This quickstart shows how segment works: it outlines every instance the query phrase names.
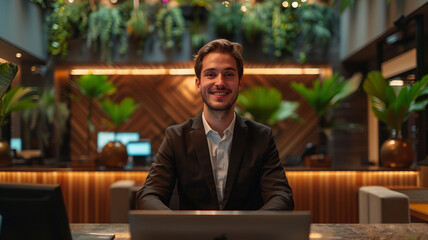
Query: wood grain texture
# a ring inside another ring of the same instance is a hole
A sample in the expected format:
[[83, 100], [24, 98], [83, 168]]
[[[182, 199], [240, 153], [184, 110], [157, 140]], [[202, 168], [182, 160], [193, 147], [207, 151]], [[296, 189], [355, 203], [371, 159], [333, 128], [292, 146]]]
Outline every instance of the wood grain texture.
[[[295, 210], [311, 210], [313, 223], [358, 223], [358, 189], [362, 186], [374, 185], [399, 187], [404, 186], [417, 186], [419, 175], [418, 171], [287, 171], [287, 177], [294, 194]], [[70, 223], [109, 223], [109, 205], [110, 197], [109, 188], [112, 183], [118, 180], [128, 179], [133, 180], [139, 185], [143, 184], [147, 176], [147, 172], [103, 171], [94, 172], [88, 171], [24, 172], [0, 171], [0, 182], [61, 184]]]

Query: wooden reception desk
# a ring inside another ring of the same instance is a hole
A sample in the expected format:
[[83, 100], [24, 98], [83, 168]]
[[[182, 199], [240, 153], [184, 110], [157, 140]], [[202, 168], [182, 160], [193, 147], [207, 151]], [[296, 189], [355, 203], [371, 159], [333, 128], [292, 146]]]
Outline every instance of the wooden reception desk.
[[[360, 186], [372, 185], [393, 186], [417, 186], [419, 173], [415, 170], [394, 171], [382, 169], [348, 170], [325, 170], [297, 169], [289, 168], [286, 172], [290, 184], [293, 190], [296, 210], [308, 210], [312, 212], [312, 223], [358, 223], [358, 190]], [[9, 168], [0, 168], [0, 182], [40, 183], [61, 184], [66, 206], [71, 223], [109, 223], [109, 203], [110, 197], [109, 188], [112, 183], [118, 180], [128, 179], [136, 181], [139, 186], [143, 184], [147, 176], [147, 170], [119, 170], [115, 171], [105, 170], [89, 170], [65, 168], [38, 168], [24, 167], [18, 168], [13, 167]]]

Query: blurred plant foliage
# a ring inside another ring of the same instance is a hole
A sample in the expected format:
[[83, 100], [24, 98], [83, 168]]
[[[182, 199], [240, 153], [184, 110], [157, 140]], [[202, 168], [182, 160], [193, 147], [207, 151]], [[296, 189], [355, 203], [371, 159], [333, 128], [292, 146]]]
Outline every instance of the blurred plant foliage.
[[210, 20], [213, 24], [215, 34], [217, 38], [225, 38], [231, 40], [235, 40], [237, 34], [239, 34], [241, 28], [240, 28], [242, 21], [243, 12], [241, 10], [242, 5], [238, 2], [233, 3], [226, 6], [223, 2], [217, 2], [213, 4], [213, 9], [210, 13]]
[[89, 107], [87, 117], [87, 123], [89, 131], [92, 132], [96, 129], [92, 121], [92, 117], [95, 100], [101, 100], [105, 99], [109, 95], [114, 94], [117, 90], [114, 85], [113, 82], [109, 81], [107, 75], [101, 75], [87, 74], [89, 75], [84, 75], [78, 78], [76, 87], [77, 87], [82, 95], [87, 98], [89, 103]]
[[[188, 31], [192, 47], [197, 48], [203, 44], [215, 38], [225, 38], [235, 41], [242, 41], [241, 34], [249, 43], [262, 41], [263, 53], [268, 56], [280, 58], [285, 55], [298, 56], [297, 61], [303, 62], [307, 61], [307, 57], [313, 48], [324, 48], [331, 39], [336, 36], [337, 16], [332, 8], [318, 3], [309, 4], [305, 2], [288, 0], [267, 0], [262, 2], [242, 3], [235, 1], [231, 2], [227, 1], [219, 2], [211, 0], [181, 0], [177, 2], [178, 6], [159, 2], [153, 3], [140, 2], [139, 9], [134, 9], [130, 0], [112, 4], [100, 1], [96, 3], [88, 0], [82, 0], [69, 3], [62, 0], [54, 0], [43, 10], [47, 12], [48, 36], [48, 50], [53, 55], [68, 56], [68, 40], [76, 36], [86, 40], [87, 46], [95, 52], [100, 52], [100, 60], [111, 64], [113, 50], [118, 49], [120, 54], [127, 53], [128, 40], [137, 42], [139, 49], [144, 49], [145, 39], [152, 37], [158, 37], [166, 51], [182, 47], [184, 39], [183, 35]], [[187, 25], [182, 10], [184, 6], [198, 7], [208, 9], [200, 15], [194, 7], [191, 14], [199, 16], [189, 19]], [[343, 3], [348, 7], [352, 4]]]
[[180, 8], [178, 7], [162, 7], [156, 15], [156, 20], [155, 25], [157, 28], [159, 38], [162, 44], [166, 49], [170, 50], [175, 47], [181, 48], [182, 44], [182, 38], [184, 34], [185, 30], [185, 21]]
[[139, 106], [135, 101], [134, 99], [130, 97], [125, 97], [120, 103], [116, 103], [109, 99], [108, 98], [100, 102], [103, 110], [108, 115], [107, 126], [109, 128], [113, 128], [115, 133], [116, 132], [117, 132], [120, 126], [129, 119], [132, 115], [139, 107]]
[[296, 112], [296, 111], [299, 106], [299, 102], [294, 102], [283, 100], [282, 95], [280, 91], [274, 88], [271, 88], [260, 86], [254, 87], [241, 91], [239, 95], [237, 100], [236, 111], [241, 114], [249, 118], [266, 125], [272, 126], [278, 122], [290, 118], [296, 120], [300, 120], [300, 118]]
[[400, 133], [403, 122], [407, 120], [411, 113], [424, 110], [428, 102], [428, 98], [421, 96], [428, 95], [428, 75], [426, 75], [420, 80], [411, 85], [407, 85], [400, 87], [392, 87], [379, 71], [369, 72], [366, 78], [363, 85], [364, 90], [370, 98], [373, 112], [377, 119], [385, 124]]
[[0, 128], [10, 122], [8, 118], [12, 112], [25, 110], [33, 108], [35, 104], [33, 100], [33, 95], [35, 94], [34, 89], [35, 88], [18, 86], [17, 87], [13, 87], [8, 90], [0, 100]]
[[110, 8], [103, 6], [89, 14], [88, 25], [87, 45], [89, 48], [93, 47], [96, 52], [100, 47], [100, 59], [108, 63], [112, 63], [112, 57], [114, 46], [116, 41], [120, 41], [120, 45], [119, 52], [122, 54], [126, 52], [128, 46], [127, 43], [127, 36], [123, 33], [125, 24], [121, 16], [118, 8]]
[[70, 111], [66, 102], [56, 101], [56, 93], [54, 88], [44, 88], [36, 92], [38, 97], [33, 108], [27, 110], [23, 112], [23, 119], [26, 124], [30, 126], [30, 131], [35, 131], [35, 135], [38, 141], [40, 149], [42, 149], [50, 144], [51, 139], [53, 138], [51, 128], [53, 125], [57, 134], [57, 139], [60, 146], [63, 142], [63, 137], [67, 130], [67, 124], [70, 113]]

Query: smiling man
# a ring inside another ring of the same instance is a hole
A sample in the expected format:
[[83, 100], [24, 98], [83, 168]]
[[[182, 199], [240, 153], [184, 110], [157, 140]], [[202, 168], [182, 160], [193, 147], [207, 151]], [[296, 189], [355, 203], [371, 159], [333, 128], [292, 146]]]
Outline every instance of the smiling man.
[[181, 124], [168, 127], [165, 132], [166, 136], [159, 149], [158, 153], [143, 187], [137, 194], [137, 209], [169, 209], [169, 204], [175, 185], [178, 193], [180, 210], [292, 210], [294, 206], [292, 191], [289, 185], [279, 158], [278, 152], [271, 129], [268, 127], [243, 117], [234, 112], [234, 105], [242, 85], [243, 68], [242, 45], [223, 39], [219, 39], [211, 42], [202, 47], [195, 57], [195, 87], [202, 97], [204, 103], [203, 112]]

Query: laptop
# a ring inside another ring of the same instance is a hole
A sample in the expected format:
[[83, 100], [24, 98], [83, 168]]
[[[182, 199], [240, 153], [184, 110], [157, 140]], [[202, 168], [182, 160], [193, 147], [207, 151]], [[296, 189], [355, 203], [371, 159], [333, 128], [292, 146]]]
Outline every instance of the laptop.
[[63, 199], [60, 185], [56, 184], [37, 184], [15, 183], [0, 183], [0, 240], [20, 240], [24, 239], [39, 240], [96, 240], [94, 239], [110, 240], [114, 239], [115, 234], [79, 233], [71, 232], [70, 229], [66, 210]]
[[291, 212], [285, 211], [180, 211], [158, 210], [130, 210], [129, 217], [131, 240], [220, 240], [305, 240], [309, 239], [310, 229], [311, 215], [309, 211], [295, 211]]

